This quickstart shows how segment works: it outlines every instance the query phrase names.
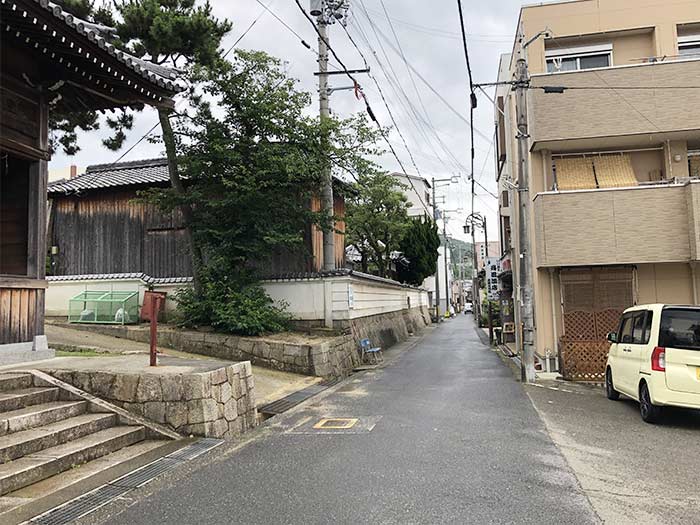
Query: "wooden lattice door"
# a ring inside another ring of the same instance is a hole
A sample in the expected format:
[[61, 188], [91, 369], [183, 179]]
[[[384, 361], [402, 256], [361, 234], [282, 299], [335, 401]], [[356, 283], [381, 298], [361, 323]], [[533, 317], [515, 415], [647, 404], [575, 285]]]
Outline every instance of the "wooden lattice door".
[[562, 374], [566, 379], [577, 380], [601, 380], [604, 376], [605, 363], [609, 346], [606, 340], [607, 333], [616, 329], [620, 316], [624, 310], [634, 304], [634, 270], [630, 268], [593, 268], [582, 270], [562, 270], [560, 274], [563, 312], [563, 335], [560, 342], [562, 363]]

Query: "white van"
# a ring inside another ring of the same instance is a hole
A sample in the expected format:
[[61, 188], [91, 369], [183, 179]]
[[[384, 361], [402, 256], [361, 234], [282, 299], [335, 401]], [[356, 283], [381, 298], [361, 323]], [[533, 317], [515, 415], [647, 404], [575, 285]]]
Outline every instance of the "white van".
[[611, 344], [608, 356], [605, 379], [606, 394], [609, 399], [616, 400], [623, 394], [639, 402], [641, 416], [644, 421], [651, 423], [659, 421], [663, 405], [700, 409], [700, 307], [653, 304], [631, 307], [623, 313], [618, 330], [607, 335]]

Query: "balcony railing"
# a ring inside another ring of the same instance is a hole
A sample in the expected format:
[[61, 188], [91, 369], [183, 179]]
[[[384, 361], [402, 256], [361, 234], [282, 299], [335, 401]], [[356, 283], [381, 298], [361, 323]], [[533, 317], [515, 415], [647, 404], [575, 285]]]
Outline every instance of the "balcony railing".
[[619, 188], [549, 192], [540, 193], [534, 198], [535, 263], [538, 268], [553, 267], [674, 262], [697, 260], [700, 249], [700, 180], [689, 180], [685, 182]]

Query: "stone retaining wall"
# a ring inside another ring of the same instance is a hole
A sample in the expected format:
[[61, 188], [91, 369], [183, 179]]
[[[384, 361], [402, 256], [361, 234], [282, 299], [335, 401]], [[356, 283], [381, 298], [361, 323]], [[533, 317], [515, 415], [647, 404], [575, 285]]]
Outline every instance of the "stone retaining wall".
[[[186, 352], [200, 354], [231, 361], [249, 361], [255, 365], [283, 371], [329, 378], [345, 377], [360, 364], [360, 341], [368, 337], [374, 345], [387, 348], [407, 339], [410, 333], [416, 333], [431, 323], [428, 308], [421, 307], [342, 321], [337, 330], [329, 332], [327, 336], [308, 343], [289, 342], [263, 337], [245, 337], [164, 327], [158, 329], [158, 345]], [[145, 343], [149, 342], [150, 334], [147, 326], [84, 325], [70, 324], [70, 328], [92, 331]]]
[[257, 411], [255, 403], [254, 382], [250, 363], [243, 362], [206, 372], [185, 374], [134, 374], [103, 371], [45, 370], [49, 375], [103, 399], [134, 414], [167, 426], [182, 435], [189, 435], [222, 438], [235, 436], [257, 425]]

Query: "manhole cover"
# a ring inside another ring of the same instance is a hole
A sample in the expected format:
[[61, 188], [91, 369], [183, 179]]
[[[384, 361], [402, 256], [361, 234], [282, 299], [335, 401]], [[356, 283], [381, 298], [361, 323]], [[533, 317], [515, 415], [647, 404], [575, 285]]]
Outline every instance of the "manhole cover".
[[288, 434], [333, 435], [366, 434], [372, 431], [382, 416], [359, 416], [354, 418], [346, 417], [326, 417], [322, 418], [306, 416], [297, 421], [290, 429], [285, 432]]
[[358, 422], [358, 418], [324, 418], [315, 424], [313, 428], [318, 429], [326, 429], [345, 430], [350, 429]]

